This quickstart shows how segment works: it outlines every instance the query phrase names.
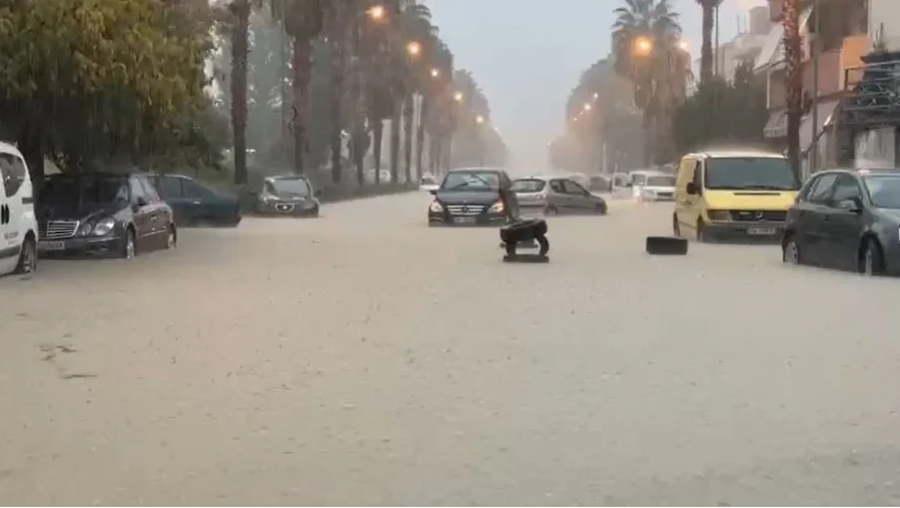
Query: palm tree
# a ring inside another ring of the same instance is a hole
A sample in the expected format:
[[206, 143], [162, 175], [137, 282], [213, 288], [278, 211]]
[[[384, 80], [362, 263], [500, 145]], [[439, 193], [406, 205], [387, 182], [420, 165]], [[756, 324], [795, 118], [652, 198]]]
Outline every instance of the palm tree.
[[787, 117], [787, 142], [788, 156], [793, 170], [798, 179], [801, 177], [799, 137], [799, 133], [802, 116], [802, 67], [801, 40], [799, 20], [800, 0], [783, 0], [782, 9], [784, 32], [784, 37], [783, 41], [786, 67], [786, 95]]
[[[446, 44], [438, 37], [435, 28], [435, 33], [429, 44], [428, 59], [432, 66], [428, 69], [423, 70], [428, 72], [423, 77], [421, 109], [419, 121], [416, 131], [416, 157], [417, 179], [420, 180], [424, 171], [423, 163], [426, 126], [434, 126], [433, 113], [441, 96], [446, 94], [448, 82], [447, 77], [452, 76], [453, 68], [453, 56]], [[433, 142], [430, 151], [431, 154], [436, 149]], [[431, 138], [435, 137], [433, 127]]]
[[656, 143], [660, 129], [658, 121], [661, 115], [673, 107], [664, 100], [673, 100], [679, 95], [666, 88], [681, 80], [681, 89], [689, 76], [689, 66], [684, 65], [685, 57], [680, 47], [681, 29], [677, 21], [678, 15], [671, 10], [669, 0], [624, 0], [626, 5], [615, 10], [616, 20], [613, 25], [614, 53], [614, 68], [617, 73], [629, 79], [633, 85], [635, 105], [643, 112], [646, 163], [651, 163], [657, 158]]
[[333, 0], [327, 13], [328, 17], [328, 39], [331, 50], [331, 103], [330, 107], [331, 125], [331, 132], [330, 141], [332, 182], [336, 185], [341, 183], [343, 169], [342, 164], [343, 126], [342, 104], [344, 97], [344, 90], [346, 66], [346, 49], [348, 25], [357, 17], [358, 10], [353, 8], [357, 6], [348, 4], [347, 0]]
[[230, 80], [229, 84], [231, 97], [230, 102], [233, 143], [234, 169], [234, 183], [239, 186], [247, 183], [247, 165], [246, 156], [247, 142], [246, 138], [248, 107], [248, 72], [250, 16], [252, 8], [251, 0], [234, 0], [228, 5], [230, 37], [231, 63]]
[[713, 76], [713, 32], [715, 21], [715, 12], [723, 0], [695, 0], [702, 7], [702, 41], [701, 52], [700, 79], [701, 83], [707, 83]]

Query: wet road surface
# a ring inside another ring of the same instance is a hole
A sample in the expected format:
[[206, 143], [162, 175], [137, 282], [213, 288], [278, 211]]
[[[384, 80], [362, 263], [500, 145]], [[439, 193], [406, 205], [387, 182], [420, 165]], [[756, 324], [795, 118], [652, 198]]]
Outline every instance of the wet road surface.
[[900, 504], [900, 350], [895, 313], [900, 290], [897, 280], [867, 280], [851, 274], [782, 266], [777, 246], [694, 245], [686, 258], [644, 256], [644, 235], [668, 232], [671, 205], [615, 204], [608, 217], [552, 218], [550, 265], [503, 265], [496, 231], [429, 229], [424, 222], [429, 195], [409, 195], [331, 205], [317, 221], [247, 219], [238, 229], [184, 230], [177, 251], [152, 253], [132, 261], [45, 261], [36, 279], [0, 279], [0, 504], [418, 504], [422, 505], [515, 504]]

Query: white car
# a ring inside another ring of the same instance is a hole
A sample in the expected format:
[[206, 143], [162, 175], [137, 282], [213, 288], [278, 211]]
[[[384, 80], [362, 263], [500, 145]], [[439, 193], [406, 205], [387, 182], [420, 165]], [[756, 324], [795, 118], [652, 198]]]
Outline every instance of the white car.
[[436, 190], [441, 186], [432, 175], [423, 175], [420, 182], [419, 190], [429, 192]]
[[24, 158], [17, 148], [4, 142], [0, 142], [0, 180], [3, 188], [0, 192], [0, 275], [12, 273], [31, 273], [37, 268], [37, 248], [38, 228], [34, 208], [34, 198], [31, 178]]
[[675, 187], [676, 177], [669, 175], [649, 175], [640, 189], [638, 197], [639, 201], [674, 201], [675, 197]]

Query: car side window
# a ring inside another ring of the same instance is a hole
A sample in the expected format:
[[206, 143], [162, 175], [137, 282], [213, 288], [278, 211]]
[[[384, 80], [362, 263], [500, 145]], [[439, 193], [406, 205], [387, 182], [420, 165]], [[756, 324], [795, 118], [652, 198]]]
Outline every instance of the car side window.
[[847, 200], [854, 200], [861, 201], [862, 197], [861, 189], [857, 180], [854, 176], [847, 174], [842, 174], [837, 179], [834, 185], [834, 191], [829, 202], [832, 206], [836, 206], [840, 203]]
[[550, 180], [549, 185], [552, 191], [558, 193], [565, 193], [565, 191], [561, 180]]
[[149, 179], [142, 177], [138, 177], [138, 180], [144, 192], [144, 194], [148, 202], [153, 203], [162, 201], [154, 185], [150, 181]]
[[27, 170], [24, 161], [16, 155], [8, 153], [0, 153], [0, 178], [2, 178], [3, 185], [6, 197], [10, 198], [16, 195], [23, 184], [27, 175]]
[[184, 196], [188, 198], [193, 198], [197, 199], [202, 197], [208, 193], [207, 189], [198, 183], [194, 181], [187, 179], [181, 179], [184, 192]]
[[811, 183], [804, 199], [806, 201], [817, 204], [824, 204], [827, 202], [838, 176], [837, 174], [832, 173], [819, 176], [816, 180]]
[[562, 184], [566, 194], [575, 195], [583, 195], [586, 191], [576, 182], [569, 180], [563, 180]]
[[646, 179], [645, 175], [641, 175], [639, 174], [637, 175], [633, 175], [632, 180], [632, 184], [635, 186], [643, 186], [645, 183], [645, 179]]
[[164, 176], [159, 179], [159, 185], [158, 189], [164, 198], [179, 198], [183, 196], [182, 185], [181, 183], [182, 179], [177, 177], [168, 176]]
[[695, 161], [694, 167], [692, 181], [695, 187], [699, 189], [702, 188], [702, 178], [703, 170], [701, 161]]
[[131, 196], [131, 202], [136, 203], [140, 197], [142, 198], [149, 201], [149, 200], [145, 193], [143, 188], [140, 183], [136, 177], [132, 177], [128, 179], [129, 185], [129, 189]]

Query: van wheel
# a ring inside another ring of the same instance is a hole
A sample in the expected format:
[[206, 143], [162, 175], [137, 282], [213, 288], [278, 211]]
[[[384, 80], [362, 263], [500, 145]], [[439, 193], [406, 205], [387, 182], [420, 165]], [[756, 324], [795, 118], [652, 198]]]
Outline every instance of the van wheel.
[[674, 236], [681, 238], [682, 236], [680, 229], [680, 225], [676, 214], [673, 214], [673, 232]]
[[38, 258], [36, 244], [32, 236], [27, 236], [22, 245], [18, 262], [14, 272], [17, 274], [29, 274], [35, 272], [37, 269]]

